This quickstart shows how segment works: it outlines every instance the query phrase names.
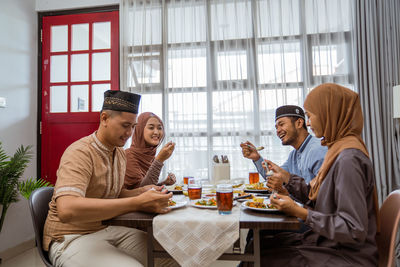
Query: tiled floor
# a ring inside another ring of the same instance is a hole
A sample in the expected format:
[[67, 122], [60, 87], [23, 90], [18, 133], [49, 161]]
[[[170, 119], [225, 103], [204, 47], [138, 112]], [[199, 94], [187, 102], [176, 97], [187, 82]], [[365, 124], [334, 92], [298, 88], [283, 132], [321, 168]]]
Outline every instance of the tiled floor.
[[[0, 265], [2, 267], [45, 267], [45, 265], [43, 264], [36, 248], [33, 248], [15, 257], [4, 262]], [[233, 267], [237, 266], [239, 262], [227, 261], [217, 261], [210, 266], [213, 267]]]

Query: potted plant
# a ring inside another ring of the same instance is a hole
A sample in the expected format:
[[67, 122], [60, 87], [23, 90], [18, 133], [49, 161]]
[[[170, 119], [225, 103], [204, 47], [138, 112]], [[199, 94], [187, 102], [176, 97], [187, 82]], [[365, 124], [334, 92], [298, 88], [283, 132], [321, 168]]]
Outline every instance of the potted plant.
[[1, 232], [6, 213], [11, 203], [18, 202], [18, 188], [19, 180], [26, 168], [32, 156], [31, 146], [24, 147], [23, 145], [20, 146], [12, 157], [7, 156], [2, 146], [2, 144], [0, 141], [0, 203], [2, 207], [0, 221], [0, 232]]

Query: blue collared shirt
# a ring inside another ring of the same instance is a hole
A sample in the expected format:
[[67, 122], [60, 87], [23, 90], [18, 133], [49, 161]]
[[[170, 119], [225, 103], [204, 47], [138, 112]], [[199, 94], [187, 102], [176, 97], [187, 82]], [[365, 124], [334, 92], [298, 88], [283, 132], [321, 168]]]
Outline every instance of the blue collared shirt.
[[[327, 151], [327, 146], [321, 146], [320, 139], [317, 138], [309, 134], [302, 144], [298, 150], [295, 149], [291, 151], [287, 160], [281, 167], [290, 173], [302, 177], [308, 183], [316, 176], [324, 160], [325, 155]], [[260, 159], [254, 162], [257, 169], [264, 179], [266, 179], [266, 175], [265, 171], [262, 167], [262, 163], [264, 159], [261, 156]]]

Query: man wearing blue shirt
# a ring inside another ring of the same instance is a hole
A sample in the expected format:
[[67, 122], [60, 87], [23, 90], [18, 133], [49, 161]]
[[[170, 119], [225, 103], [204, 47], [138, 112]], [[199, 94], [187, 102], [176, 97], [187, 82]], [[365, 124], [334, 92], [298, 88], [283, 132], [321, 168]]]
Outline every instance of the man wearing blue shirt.
[[[288, 180], [291, 173], [304, 178], [308, 184], [317, 174], [323, 162], [328, 147], [321, 146], [320, 140], [309, 134], [306, 125], [304, 112], [302, 108], [294, 105], [286, 105], [276, 108], [275, 122], [276, 134], [281, 139], [282, 145], [290, 145], [295, 149], [291, 151], [287, 160], [281, 167], [284, 170], [279, 173], [283, 181]], [[266, 177], [266, 172], [262, 165], [264, 160], [257, 151], [254, 145], [247, 141], [241, 144], [242, 152], [243, 156], [247, 158], [252, 159], [258, 171], [265, 180]]]

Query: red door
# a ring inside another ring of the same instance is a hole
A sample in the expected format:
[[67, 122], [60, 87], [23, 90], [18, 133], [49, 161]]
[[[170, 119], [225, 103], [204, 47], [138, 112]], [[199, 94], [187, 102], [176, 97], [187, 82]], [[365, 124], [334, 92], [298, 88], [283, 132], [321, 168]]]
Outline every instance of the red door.
[[57, 171], [60, 159], [67, 146], [84, 136], [91, 134], [98, 128], [99, 120], [99, 113], [103, 100], [104, 91], [110, 89], [119, 90], [119, 20], [118, 11], [111, 12], [93, 13], [72, 15], [50, 16], [43, 18], [42, 65], [42, 95], [41, 148], [41, 177], [55, 185]]

